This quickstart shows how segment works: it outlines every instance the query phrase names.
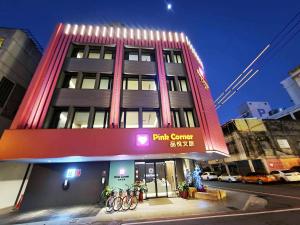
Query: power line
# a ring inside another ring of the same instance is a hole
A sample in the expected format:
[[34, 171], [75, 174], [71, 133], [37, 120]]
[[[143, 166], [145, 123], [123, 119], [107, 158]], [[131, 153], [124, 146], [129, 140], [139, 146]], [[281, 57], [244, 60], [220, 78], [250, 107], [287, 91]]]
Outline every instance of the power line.
[[[267, 46], [261, 51], [257, 55], [252, 61], [234, 81], [230, 83], [230, 84], [218, 97], [215, 101], [216, 109], [220, 108], [226, 102], [241, 88], [256, 74], [260, 71], [258, 69], [251, 75], [250, 75], [246, 81], [242, 82], [254, 69], [253, 68], [246, 73], [247, 70], [253, 66], [259, 67], [255, 64], [259, 63], [260, 70], [265, 62], [261, 60], [265, 59], [269, 55], [275, 51], [275, 53], [270, 56], [268, 60], [272, 58], [292, 40], [300, 31], [300, 29], [293, 33], [281, 46], [281, 44], [289, 35], [289, 34], [293, 32], [295, 28], [299, 25], [300, 21], [298, 21], [286, 32], [285, 32], [290, 26], [298, 17], [300, 14], [300, 10], [293, 18], [289, 20], [287, 24], [278, 32]], [[279, 50], [275, 48], [279, 46]]]

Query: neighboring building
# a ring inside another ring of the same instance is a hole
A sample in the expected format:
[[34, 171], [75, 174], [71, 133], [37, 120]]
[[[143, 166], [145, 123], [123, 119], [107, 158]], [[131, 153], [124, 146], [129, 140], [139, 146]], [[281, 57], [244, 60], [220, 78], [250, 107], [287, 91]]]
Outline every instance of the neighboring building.
[[240, 114], [242, 118], [254, 118], [263, 119], [269, 116], [269, 112], [271, 111], [271, 107], [268, 102], [258, 102], [248, 101], [242, 105], [241, 106], [239, 110]]
[[282, 86], [285, 88], [291, 99], [295, 105], [300, 105], [300, 66], [297, 67], [291, 71], [289, 73], [290, 76], [281, 82]]
[[42, 54], [40, 49], [35, 41], [29, 33], [23, 30], [18, 29], [2, 28], [0, 26], [0, 139], [4, 129], [9, 128], [9, 127], [15, 115], [23, 97], [37, 66]]
[[293, 166], [300, 165], [300, 121], [290, 120], [271, 120], [249, 119], [234, 119], [222, 126], [225, 139], [230, 155], [231, 156], [222, 160], [213, 160], [209, 161], [210, 168], [218, 172], [225, 172], [245, 174], [249, 172], [269, 172], [278, 169], [289, 169]]
[[281, 83], [285, 89], [288, 93], [294, 104], [294, 105], [283, 110], [279, 110], [278, 112], [274, 113], [270, 113], [270, 115], [267, 119], [288, 119], [299, 120], [300, 118], [300, 68], [299, 66], [289, 72], [290, 76], [281, 82]]
[[[0, 28], [0, 143], [1, 141], [1, 137], [4, 130], [9, 128], [25, 93], [37, 66], [42, 55], [42, 51], [39, 45], [28, 31], [20, 29], [6, 28]], [[18, 193], [24, 179], [28, 166], [28, 164], [2, 162], [0, 159], [0, 208], [4, 208], [14, 204]], [[16, 138], [15, 142], [19, 141]]]
[[91, 203], [97, 202], [104, 185], [123, 188], [136, 182], [143, 182], [148, 186], [147, 198], [174, 196], [177, 183], [184, 180], [184, 175], [187, 170], [193, 170], [195, 162], [201, 159], [205, 160], [225, 157], [228, 153], [209, 87], [205, 78], [203, 65], [186, 36], [182, 33], [111, 26], [84, 26], [58, 24], [53, 36], [10, 129], [5, 131], [1, 143], [0, 160], [12, 160], [34, 163], [27, 175], [30, 176], [27, 187], [23, 186], [18, 198], [24, 193], [22, 209], [39, 208], [51, 206]]

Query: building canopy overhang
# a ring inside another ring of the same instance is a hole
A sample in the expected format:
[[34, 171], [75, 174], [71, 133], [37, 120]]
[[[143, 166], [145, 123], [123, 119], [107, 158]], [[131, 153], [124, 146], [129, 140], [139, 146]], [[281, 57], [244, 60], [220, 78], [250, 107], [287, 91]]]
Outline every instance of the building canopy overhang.
[[128, 128], [126, 129], [24, 129], [6, 130], [2, 137], [0, 147], [0, 160], [8, 160], [30, 162], [69, 162], [88, 161], [127, 160], [131, 159], [138, 160], [157, 159], [180, 158], [188, 158], [198, 160], [208, 160], [227, 157], [227, 149], [210, 149], [206, 147], [203, 138], [200, 128]]

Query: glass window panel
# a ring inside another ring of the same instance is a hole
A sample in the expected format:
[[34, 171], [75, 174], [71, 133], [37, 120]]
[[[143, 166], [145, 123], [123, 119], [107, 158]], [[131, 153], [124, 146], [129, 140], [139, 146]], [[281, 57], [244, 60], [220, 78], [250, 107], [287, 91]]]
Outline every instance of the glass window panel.
[[187, 127], [195, 127], [194, 117], [193, 116], [193, 112], [191, 111], [185, 111], [185, 122]]
[[179, 116], [179, 112], [177, 111], [172, 111], [172, 117], [173, 127], [181, 127]]
[[100, 84], [99, 89], [103, 90], [107, 90], [110, 89], [110, 84], [111, 82], [109, 77], [101, 77], [100, 80]]
[[147, 61], [150, 62], [151, 61], [151, 57], [150, 54], [143, 54], [141, 57], [142, 62], [143, 61]]
[[74, 120], [73, 118], [72, 128], [87, 128], [88, 124], [89, 112], [77, 111], [76, 113], [75, 111]]
[[75, 89], [77, 80], [77, 78], [73, 77], [72, 77], [69, 82], [68, 84], [68, 88]]
[[175, 82], [173, 78], [169, 78], [167, 79], [168, 89], [170, 91], [175, 91]]
[[124, 121], [125, 116], [125, 112], [122, 112], [121, 115], [120, 127], [123, 128], [125, 128], [125, 119]]
[[104, 54], [104, 59], [111, 60], [113, 59], [113, 55], [111, 51], [106, 51]]
[[66, 111], [62, 111], [61, 113], [60, 111], [58, 123], [57, 126], [57, 128], [64, 128], [66, 123], [67, 119], [68, 112]]
[[76, 58], [83, 58], [83, 52], [84, 54], [83, 50], [79, 50], [76, 55]]
[[176, 54], [174, 55], [175, 59], [175, 63], [182, 63], [182, 59], [180, 54]]
[[187, 90], [187, 84], [185, 79], [181, 79], [180, 81], [179, 79], [180, 87], [181, 91], [186, 92]]
[[0, 48], [4, 45], [4, 41], [5, 39], [4, 38], [0, 38]]
[[82, 87], [80, 88], [85, 89], [94, 89], [95, 85], [95, 77], [84, 77], [82, 83]]
[[138, 118], [138, 111], [127, 111], [126, 114], [126, 128], [137, 128], [139, 127]]
[[124, 79], [123, 80], [123, 90], [126, 90], [126, 86], [127, 80], [126, 78]]
[[156, 83], [154, 79], [143, 79], [142, 82], [142, 90], [152, 90], [156, 91], [157, 89]]
[[93, 126], [93, 128], [104, 128], [106, 124], [105, 121], [105, 113], [104, 111], [102, 112], [96, 112], [95, 115]]
[[129, 55], [129, 61], [138, 61], [138, 53], [132, 52], [130, 52]]
[[100, 59], [100, 52], [96, 50], [91, 50], [88, 55], [88, 58], [91, 59]]
[[154, 128], [159, 127], [159, 121], [158, 116], [156, 111], [147, 111], [143, 112], [143, 128]]
[[127, 78], [127, 90], [138, 90], [138, 79], [136, 78]]

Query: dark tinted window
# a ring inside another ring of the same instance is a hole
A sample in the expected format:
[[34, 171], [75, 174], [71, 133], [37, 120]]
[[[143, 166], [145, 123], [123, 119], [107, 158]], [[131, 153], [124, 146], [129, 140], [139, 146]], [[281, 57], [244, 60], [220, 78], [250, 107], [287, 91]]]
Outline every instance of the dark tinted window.
[[14, 86], [14, 83], [7, 79], [8, 78], [3, 77], [0, 83], [0, 107], [3, 107], [12, 90]]

